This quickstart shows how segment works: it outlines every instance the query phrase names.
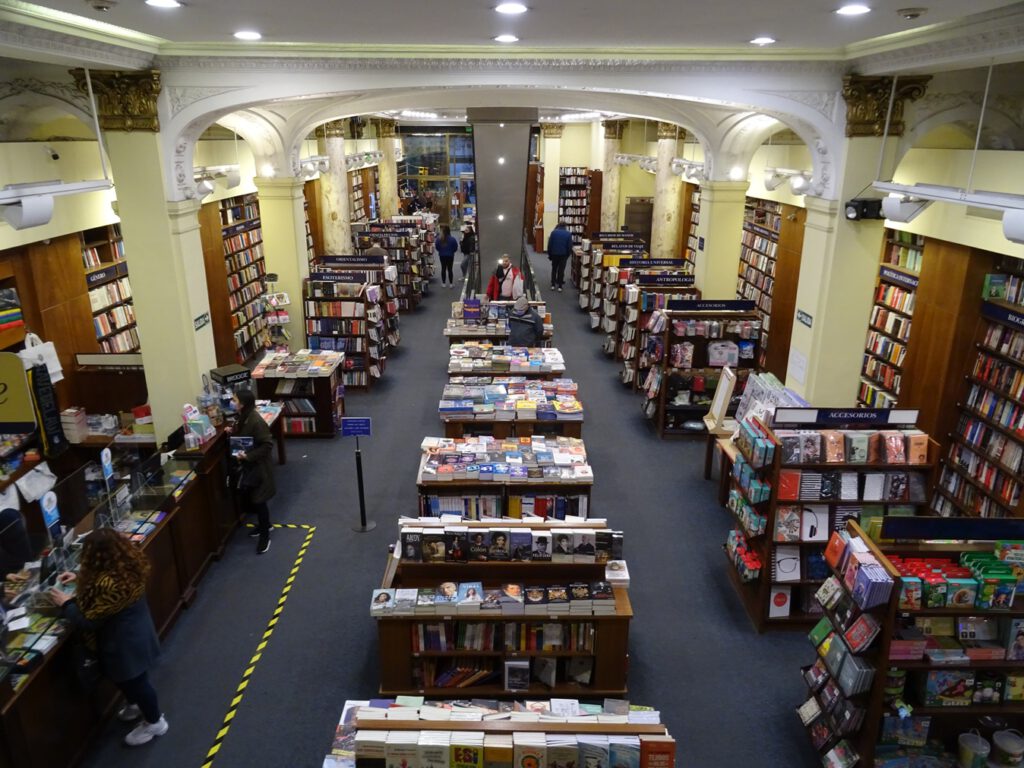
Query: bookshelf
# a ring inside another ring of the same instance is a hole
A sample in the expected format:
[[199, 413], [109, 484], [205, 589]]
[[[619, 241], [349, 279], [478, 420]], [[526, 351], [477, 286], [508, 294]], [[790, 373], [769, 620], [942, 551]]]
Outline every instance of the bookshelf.
[[303, 290], [307, 345], [309, 349], [345, 352], [341, 370], [341, 381], [347, 387], [369, 389], [373, 381], [380, 378], [386, 363], [382, 345], [386, 344], [385, 315], [381, 307], [381, 290], [379, 286], [354, 280], [346, 280], [348, 275], [335, 272], [314, 272], [304, 282]]
[[[395, 265], [385, 265], [385, 256], [353, 255], [325, 255], [318, 258], [311, 270], [311, 277], [315, 275], [316, 279], [337, 280], [345, 282], [370, 283], [378, 287], [379, 299], [377, 303], [380, 309], [382, 319], [379, 327], [377, 343], [383, 356], [400, 345], [400, 319], [397, 280], [398, 273]], [[311, 340], [312, 343], [321, 344], [322, 340]], [[327, 276], [320, 273], [338, 273]], [[329, 344], [323, 348], [330, 349]]]
[[[540, 658], [552, 659], [556, 672], [554, 687], [533, 681], [529, 692], [578, 696], [625, 695], [628, 660], [628, 633], [632, 612], [627, 589], [613, 586], [613, 613], [569, 615], [568, 611], [538, 615], [510, 614], [482, 609], [468, 615], [455, 608], [430, 615], [389, 615], [377, 617], [382, 695], [412, 694], [441, 695], [456, 689], [473, 696], [522, 696], [526, 692], [506, 690], [501, 679], [505, 660], [529, 660], [533, 678]], [[525, 593], [531, 585], [597, 584], [604, 581], [605, 563], [509, 561], [409, 562], [391, 556], [382, 584], [382, 589], [410, 589], [435, 588], [445, 582], [480, 582], [485, 591], [515, 586]], [[436, 684], [443, 673], [453, 664], [476, 665], [480, 670], [480, 683], [450, 687]], [[516, 528], [546, 531], [553, 539], [559, 529], [541, 522]], [[590, 682], [578, 682], [571, 670], [581, 664]], [[558, 635], [558, 643], [542, 641], [544, 626]], [[506, 635], [506, 625], [515, 624], [515, 632]], [[467, 527], [468, 537], [479, 529]]]
[[595, 237], [600, 236], [600, 240], [596, 239], [590, 242], [590, 250], [585, 256], [581, 272], [579, 307], [590, 314], [591, 329], [596, 331], [601, 329], [602, 309], [607, 287], [612, 286], [609, 291], [616, 291], [618, 287], [618, 271], [610, 272], [611, 268], [628, 265], [634, 260], [643, 258], [646, 253], [646, 244], [634, 233], [595, 233]]
[[380, 241], [383, 248], [388, 251], [389, 263], [396, 271], [396, 300], [400, 311], [413, 311], [422, 299], [424, 281], [422, 276], [421, 265], [419, 230], [414, 226], [403, 224], [373, 224], [369, 231], [356, 236], [356, 252], [362, 255], [371, 247], [375, 241]]
[[919, 284], [919, 277], [900, 267], [883, 264], [879, 270], [867, 335], [857, 404], [868, 407], [892, 408], [897, 404], [903, 376], [903, 367], [910, 337], [916, 292]]
[[683, 219], [685, 230], [685, 241], [683, 245], [683, 257], [690, 273], [694, 272], [696, 265], [696, 256], [699, 244], [699, 238], [698, 234], [700, 215], [700, 189], [699, 185], [687, 182], [683, 185], [684, 203]]
[[392, 216], [385, 223], [403, 227], [413, 227], [416, 233], [418, 248], [413, 254], [413, 262], [418, 265], [418, 275], [420, 279], [420, 288], [422, 293], [426, 293], [428, 282], [434, 274], [435, 262], [434, 258], [437, 222], [439, 218], [438, 214], [422, 212], [405, 216]]
[[344, 353], [322, 350], [308, 353], [269, 353], [262, 358], [252, 372], [258, 398], [283, 402], [282, 429], [285, 437], [309, 437], [330, 438], [335, 436], [340, 427], [340, 420], [344, 413], [344, 389], [339, 372], [345, 357]]
[[[638, 368], [647, 370], [640, 388], [644, 395], [643, 411], [661, 437], [678, 436], [705, 432], [701, 416], [707, 413], [721, 378], [722, 367], [727, 366], [737, 374], [735, 394], [741, 394], [750, 372], [757, 369], [760, 338], [760, 318], [749, 301], [705, 301], [685, 299], [666, 301], [666, 308], [652, 311], [646, 323], [646, 338], [638, 360]], [[687, 422], [699, 424], [699, 429], [688, 429]], [[731, 309], [717, 309], [731, 304]]]
[[1024, 320], [1014, 304], [992, 300], [983, 303], [974, 346], [974, 354], [963, 385], [962, 395], [958, 401], [958, 420], [949, 437], [950, 446], [933, 499], [932, 508], [942, 516], [1024, 517], [1024, 505], [1021, 500], [1022, 460], [1024, 453]]
[[140, 346], [128, 273], [128, 267], [119, 223], [85, 230], [81, 234], [82, 260], [92, 313], [93, 329], [101, 351], [110, 353], [139, 351]]
[[761, 367], [784, 380], [788, 366], [789, 345], [797, 293], [806, 210], [794, 206], [748, 197], [746, 201], [736, 298], [754, 301], [762, 318]]
[[544, 202], [543, 198], [544, 188], [544, 166], [538, 162], [531, 162], [528, 166], [526, 198], [525, 197], [523, 229], [529, 233], [530, 240], [535, 251], [540, 254], [545, 251], [546, 245], [544, 241], [543, 224]]
[[211, 318], [218, 365], [248, 362], [269, 342], [269, 332], [265, 316], [266, 270], [263, 254], [258, 195], [250, 194], [208, 203], [202, 206], [199, 214]]
[[[735, 518], [727, 550], [731, 553], [729, 575], [757, 631], [810, 624], [821, 618], [812, 596], [826, 577], [822, 557], [831, 532], [842, 528], [848, 519], [859, 520], [865, 528], [870, 520], [880, 520], [887, 516], [925, 514], [929, 489], [934, 481], [938, 444], [926, 434], [912, 427], [918, 413], [877, 409], [860, 409], [851, 421], [850, 410], [777, 408], [771, 429], [752, 416], [744, 419], [735, 446], [737, 453], [730, 476], [727, 506]], [[758, 563], [758, 573], [744, 579], [742, 566]], [[770, 446], [770, 459], [756, 446]], [[894, 435], [891, 443], [884, 435]]]
[[572, 233], [574, 245], [578, 245], [588, 233], [597, 231], [600, 227], [600, 216], [602, 185], [602, 172], [584, 167], [570, 166], [561, 166], [559, 172], [558, 220], [566, 223], [568, 230]]
[[321, 185], [319, 177], [311, 180], [306, 181], [303, 187], [304, 205], [304, 216], [306, 236], [306, 246], [307, 254], [310, 264], [315, 260], [317, 254], [323, 253], [323, 241], [321, 231]]

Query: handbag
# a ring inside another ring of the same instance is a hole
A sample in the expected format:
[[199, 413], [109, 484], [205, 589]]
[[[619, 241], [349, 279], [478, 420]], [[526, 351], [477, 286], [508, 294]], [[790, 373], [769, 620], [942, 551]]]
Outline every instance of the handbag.
[[22, 360], [25, 369], [27, 370], [37, 365], [46, 365], [50, 378], [51, 383], [56, 383], [63, 379], [62, 367], [53, 342], [43, 342], [39, 336], [33, 333], [27, 333], [24, 340], [25, 348], [17, 353]]

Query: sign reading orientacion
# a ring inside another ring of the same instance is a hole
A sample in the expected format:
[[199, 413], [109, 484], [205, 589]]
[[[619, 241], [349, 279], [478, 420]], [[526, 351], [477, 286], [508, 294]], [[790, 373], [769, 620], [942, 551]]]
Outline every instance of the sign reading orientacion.
[[879, 273], [880, 277], [887, 282], [895, 284], [914, 290], [918, 289], [919, 279], [902, 271], [890, 268], [891, 267], [882, 266]]
[[348, 436], [352, 436], [356, 437], [363, 436], [371, 436], [371, 417], [342, 417], [341, 424], [341, 433], [343, 437]]
[[211, 323], [210, 312], [205, 312], [194, 319], [194, 330], [197, 331], [207, 325]]
[[1024, 329], [1024, 312], [1015, 311], [1006, 307], [988, 302], [983, 302], [982, 309], [982, 313], [985, 317], [1019, 328]]
[[22, 359], [12, 352], [0, 352], [0, 431], [7, 434], [22, 434], [32, 432], [36, 426], [36, 416]]
[[353, 266], [358, 265], [363, 266], [384, 265], [385, 255], [323, 255], [316, 260], [323, 266]]
[[671, 285], [683, 287], [691, 287], [694, 283], [694, 276], [685, 274], [642, 274], [637, 277], [637, 283], [642, 286], [659, 285]]
[[813, 323], [813, 316], [803, 310], [797, 309], [796, 313], [796, 317], [799, 322], [809, 328], [811, 328]]
[[672, 300], [667, 303], [667, 309], [671, 311], [754, 311], [755, 303], [750, 300], [687, 300]]
[[837, 427], [847, 425], [916, 425], [919, 413], [917, 409], [853, 408], [844, 408], [826, 409], [778, 407], [775, 412], [773, 423], [777, 426], [786, 425], [808, 425]]

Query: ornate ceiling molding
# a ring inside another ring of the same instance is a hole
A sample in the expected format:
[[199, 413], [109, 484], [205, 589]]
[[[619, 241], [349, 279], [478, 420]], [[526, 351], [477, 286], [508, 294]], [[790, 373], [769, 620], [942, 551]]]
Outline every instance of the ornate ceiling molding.
[[333, 120], [322, 124], [320, 127], [325, 138], [345, 139], [346, 135], [346, 120], [343, 119], [339, 120]]
[[757, 90], [756, 93], [780, 97], [809, 107], [824, 117], [830, 122], [834, 122], [838, 95], [838, 91], [803, 91]]
[[548, 139], [561, 139], [563, 135], [564, 125], [557, 123], [541, 123], [541, 129], [543, 138]]
[[686, 135], [686, 131], [679, 126], [673, 123], [661, 122], [657, 122], [657, 138], [660, 140], [664, 139], [673, 140], [685, 140]]
[[[157, 111], [157, 100], [161, 87], [161, 76], [158, 70], [135, 73], [99, 70], [90, 70], [93, 91], [97, 99], [101, 130], [130, 132], [138, 130], [143, 131], [159, 132], [160, 126]], [[79, 68], [71, 71], [80, 90], [86, 90], [85, 72]]]
[[612, 120], [603, 122], [604, 130], [604, 138], [607, 140], [621, 140], [625, 129], [628, 124], [628, 120]]
[[171, 105], [171, 117], [175, 116], [191, 105], [205, 99], [234, 91], [240, 90], [240, 87], [203, 86], [189, 86], [185, 87], [175, 86], [169, 86], [165, 88]]
[[146, 68], [152, 65], [154, 57], [152, 53], [102, 41], [5, 20], [0, 20], [0, 45], [43, 53], [52, 58], [60, 58], [79, 63], [136, 70]]
[[[938, 93], [928, 92], [915, 103], [913, 109], [913, 121], [915, 125], [941, 113], [959, 109], [966, 106], [976, 107], [980, 116], [983, 93], [978, 91], [963, 91], [955, 93]], [[1000, 94], [990, 96], [986, 104], [986, 109], [996, 112], [1018, 128], [1024, 127], [1024, 97]]]
[[[844, 78], [842, 95], [847, 105], [846, 137], [882, 137], [886, 131], [886, 125], [894, 78], [886, 76], [869, 76], [851, 75]], [[903, 118], [904, 102], [917, 100], [924, 96], [927, 83], [931, 80], [931, 75], [896, 78], [896, 90], [892, 105], [892, 113], [889, 119], [887, 133], [891, 136], [902, 136], [905, 128]]]
[[0, 81], [0, 100], [14, 96], [25, 94], [39, 94], [56, 99], [78, 110], [91, 112], [87, 96], [79, 91], [74, 82], [60, 82], [39, 80], [34, 78], [18, 78], [13, 80]]

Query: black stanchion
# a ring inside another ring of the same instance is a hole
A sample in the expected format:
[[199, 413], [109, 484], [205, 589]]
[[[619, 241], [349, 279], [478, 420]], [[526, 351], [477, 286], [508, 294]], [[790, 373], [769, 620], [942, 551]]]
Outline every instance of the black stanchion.
[[367, 532], [375, 529], [376, 523], [372, 521], [367, 521], [365, 502], [362, 462], [361, 452], [359, 444], [359, 439], [356, 435], [356, 448], [355, 453], [360, 514], [360, 524], [352, 527], [353, 530], [359, 532]]

